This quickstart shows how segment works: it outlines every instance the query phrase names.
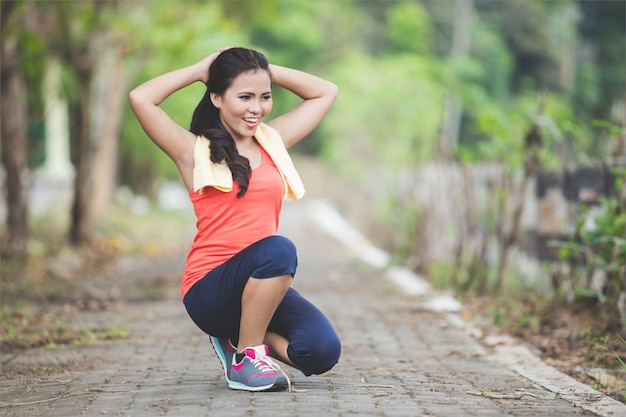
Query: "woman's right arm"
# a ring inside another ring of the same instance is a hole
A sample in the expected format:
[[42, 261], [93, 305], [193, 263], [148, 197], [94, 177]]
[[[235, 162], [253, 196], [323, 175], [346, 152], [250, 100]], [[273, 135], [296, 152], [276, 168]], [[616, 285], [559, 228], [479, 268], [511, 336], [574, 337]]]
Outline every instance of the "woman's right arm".
[[172, 159], [178, 168], [187, 187], [191, 187], [193, 164], [193, 150], [195, 142], [195, 135], [188, 130], [175, 123], [159, 106], [163, 100], [175, 92], [198, 81], [207, 82], [209, 66], [217, 54], [214, 54], [193, 65], [158, 76], [138, 86], [129, 93], [129, 103], [140, 124], [150, 139]]

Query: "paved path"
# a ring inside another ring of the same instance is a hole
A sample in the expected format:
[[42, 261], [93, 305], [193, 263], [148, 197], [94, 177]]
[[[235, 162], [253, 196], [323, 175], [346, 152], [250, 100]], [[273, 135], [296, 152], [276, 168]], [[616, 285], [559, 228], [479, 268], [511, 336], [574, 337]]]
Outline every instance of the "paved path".
[[[293, 239], [299, 248], [300, 265], [294, 285], [330, 316], [342, 338], [343, 354], [339, 364], [328, 374], [307, 378], [289, 368], [295, 392], [251, 393], [228, 390], [222, 371], [205, 335], [196, 329], [184, 310], [176, 289], [159, 301], [134, 301], [105, 312], [82, 314], [76, 319], [89, 325], [128, 326], [131, 330], [130, 337], [81, 346], [66, 346], [45, 350], [32, 350], [13, 359], [10, 365], [70, 364], [72, 371], [35, 379], [1, 379], [0, 384], [0, 415], [5, 416], [244, 416], [440, 416], [444, 417], [477, 416], [626, 416], [626, 406], [587, 387], [543, 364], [520, 345], [488, 350], [471, 337], [471, 328], [453, 312], [437, 312], [426, 309], [438, 294], [408, 295], [388, 278], [387, 272], [364, 262], [358, 257], [368, 252], [354, 247], [348, 249], [323, 231], [310, 215], [311, 203], [300, 202], [286, 204], [281, 232]], [[148, 266], [122, 264], [120, 272], [136, 279], [150, 269], [178, 280], [184, 259], [159, 261]]]

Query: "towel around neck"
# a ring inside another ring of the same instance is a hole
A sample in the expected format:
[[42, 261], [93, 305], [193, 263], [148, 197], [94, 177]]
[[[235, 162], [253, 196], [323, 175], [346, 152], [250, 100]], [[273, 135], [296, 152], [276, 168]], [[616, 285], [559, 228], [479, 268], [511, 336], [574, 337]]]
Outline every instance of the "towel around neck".
[[[299, 199], [304, 195], [305, 189], [300, 177], [296, 170], [279, 133], [267, 124], [261, 123], [255, 133], [255, 138], [270, 156], [277, 167], [283, 180], [285, 192], [282, 200], [294, 200]], [[204, 136], [198, 136], [195, 143], [194, 150], [193, 191], [201, 193], [204, 187], [211, 186], [223, 192], [230, 192], [233, 188], [232, 174], [226, 162], [213, 163], [210, 158], [210, 140]]]

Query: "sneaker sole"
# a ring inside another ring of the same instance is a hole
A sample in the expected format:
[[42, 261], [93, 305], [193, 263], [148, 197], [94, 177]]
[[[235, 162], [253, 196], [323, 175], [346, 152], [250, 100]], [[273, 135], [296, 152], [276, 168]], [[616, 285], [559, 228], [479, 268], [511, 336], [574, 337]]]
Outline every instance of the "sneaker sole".
[[210, 338], [211, 346], [212, 344], [213, 349], [221, 363], [224, 371], [224, 376], [229, 385], [231, 381], [228, 377], [227, 369], [227, 365], [224, 358], [226, 357], [225, 353], [222, 350], [218, 343], [214, 342], [212, 335]]
[[280, 379], [273, 384], [262, 386], [255, 387], [246, 385], [245, 384], [233, 381], [229, 381], [229, 388], [235, 390], [239, 390], [255, 392], [264, 391], [271, 392], [284, 390], [288, 388], [288, 384], [286, 380]]

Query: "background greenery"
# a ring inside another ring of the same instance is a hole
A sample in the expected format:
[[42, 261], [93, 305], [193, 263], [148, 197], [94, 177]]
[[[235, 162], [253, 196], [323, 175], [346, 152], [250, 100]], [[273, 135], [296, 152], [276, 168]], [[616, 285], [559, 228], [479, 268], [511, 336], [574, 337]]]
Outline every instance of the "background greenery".
[[[21, 66], [26, 83], [30, 138], [29, 161], [34, 169], [45, 157], [42, 153], [43, 109], [40, 90], [46, 64], [52, 56], [71, 57], [94, 46], [93, 39], [105, 39], [106, 47], [97, 51], [116, 50], [121, 57], [124, 69], [112, 83], [123, 83], [130, 88], [151, 77], [193, 63], [226, 44], [260, 49], [275, 63], [308, 71], [330, 79], [341, 88], [338, 100], [323, 124], [299, 145], [292, 152], [320, 158], [344, 176], [356, 189], [367, 195], [368, 177], [374, 173], [387, 189], [369, 208], [381, 221], [389, 236], [382, 238], [401, 263], [413, 255], [420, 226], [419, 211], [400, 179], [416, 167], [433, 161], [463, 166], [496, 163], [506, 171], [506, 183], [523, 174], [525, 186], [542, 168], [561, 171], [579, 163], [618, 163], [624, 156], [625, 1], [550, 0], [459, 1], [411, 0], [386, 1], [330, 0], [198, 1], [139, 0], [133, 1], [36, 2], [21, 1], [7, 26], [20, 34]], [[116, 184], [153, 197], [156, 185], [167, 179], [178, 181], [178, 173], [169, 159], [148, 140], [125, 103], [120, 130]], [[204, 89], [199, 83], [182, 90], [163, 103], [164, 110], [185, 127]], [[80, 85], [80, 59], [64, 69], [64, 90], [72, 109], [81, 108], [85, 87]], [[516, 218], [512, 213], [484, 209], [484, 233], [496, 235], [505, 216]], [[298, 98], [277, 88], [274, 115], [292, 107]], [[493, 189], [500, 202], [517, 191], [504, 187]], [[611, 268], [623, 274], [623, 260], [617, 258]], [[502, 249], [515, 237], [499, 236]], [[611, 219], [623, 215], [621, 202]], [[612, 198], [619, 200], [624, 190], [618, 189]], [[496, 288], [502, 287], [500, 270]]]
[[[475, 1], [470, 29], [458, 36], [470, 37], [464, 54], [453, 54], [458, 7], [456, 1], [415, 0], [391, 1], [322, 0], [314, 2], [296, 0], [280, 1], [200, 1], [140, 0], [129, 2], [109, 2], [97, 18], [98, 27], [121, 36], [127, 49], [125, 63], [131, 86], [158, 74], [195, 62], [223, 45], [238, 45], [256, 48], [266, 53], [272, 62], [309, 71], [330, 79], [342, 89], [337, 103], [328, 120], [297, 151], [343, 161], [348, 165], [377, 163], [387, 168], [416, 164], [441, 156], [439, 150], [446, 97], [456, 97], [463, 107], [458, 144], [450, 157], [460, 160], [509, 159], [516, 165], [520, 162], [507, 139], [531, 125], [539, 91], [549, 93], [547, 116], [555, 122], [552, 148], [559, 148], [559, 164], [607, 157], [613, 150], [602, 130], [591, 125], [593, 119], [614, 120], [612, 109], [624, 95], [624, 1], [529, 0]], [[132, 186], [148, 172], [154, 178], [178, 175], [159, 149], [146, 145], [145, 136], [127, 108], [121, 136], [121, 157], [125, 162], [120, 182]], [[30, 119], [33, 127], [43, 117], [38, 88], [47, 57], [58, 47], [33, 32], [23, 33], [23, 68], [28, 80]], [[185, 126], [203, 88], [198, 85], [181, 92], [163, 107]], [[35, 2], [39, 7], [66, 8], [68, 24], [80, 26], [86, 2]], [[279, 91], [276, 98], [276, 115], [292, 105], [295, 99]], [[70, 73], [66, 76], [68, 95], [79, 95]]]

